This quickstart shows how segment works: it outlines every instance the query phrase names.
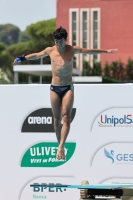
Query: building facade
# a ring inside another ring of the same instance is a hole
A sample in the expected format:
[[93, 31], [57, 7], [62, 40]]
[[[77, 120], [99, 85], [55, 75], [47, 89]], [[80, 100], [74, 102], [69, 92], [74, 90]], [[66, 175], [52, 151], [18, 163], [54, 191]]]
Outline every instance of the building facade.
[[75, 55], [73, 62], [74, 66], [81, 70], [82, 70], [83, 66], [83, 60], [88, 61], [92, 66], [93, 60], [97, 61], [101, 61], [102, 65], [106, 62], [111, 63], [109, 62], [121, 60], [122, 62], [127, 63], [128, 57], [133, 58], [133, 20], [132, 22], [133, 16], [133, 0], [57, 0], [57, 16], [56, 27], [63, 26], [68, 32], [68, 44], [74, 45], [86, 48], [92, 48], [109, 49], [118, 48], [118, 52], [110, 55], [106, 54], [94, 55]]

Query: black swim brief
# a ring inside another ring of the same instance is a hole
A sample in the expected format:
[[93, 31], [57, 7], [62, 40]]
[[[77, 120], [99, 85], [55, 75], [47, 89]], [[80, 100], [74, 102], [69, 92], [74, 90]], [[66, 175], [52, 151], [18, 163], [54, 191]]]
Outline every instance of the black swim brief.
[[73, 90], [73, 86], [71, 83], [70, 85], [62, 86], [56, 86], [52, 85], [50, 86], [50, 90], [55, 92], [61, 97], [63, 97], [65, 93], [69, 90]]

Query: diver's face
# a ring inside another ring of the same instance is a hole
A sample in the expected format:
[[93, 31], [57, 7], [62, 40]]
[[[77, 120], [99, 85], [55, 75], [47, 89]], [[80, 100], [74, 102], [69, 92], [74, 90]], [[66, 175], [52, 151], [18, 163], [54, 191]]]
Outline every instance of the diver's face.
[[56, 47], [60, 49], [64, 48], [66, 44], [66, 40], [63, 38], [61, 39], [56, 39], [54, 40], [55, 42]]

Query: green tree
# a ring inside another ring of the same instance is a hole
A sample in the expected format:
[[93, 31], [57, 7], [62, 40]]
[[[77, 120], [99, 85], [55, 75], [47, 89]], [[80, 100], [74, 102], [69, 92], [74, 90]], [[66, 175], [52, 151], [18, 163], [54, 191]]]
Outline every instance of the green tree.
[[[8, 70], [8, 75], [10, 71], [12, 73], [9, 75], [13, 75], [12, 71], [13, 59], [14, 61], [15, 57], [20, 56], [25, 53], [26, 55], [32, 53], [38, 52], [41, 51], [47, 47], [50, 46], [54, 45], [54, 42], [52, 34], [55, 29], [56, 25], [55, 24], [55, 19], [51, 19], [51, 20], [42, 21], [35, 24], [33, 24], [27, 27], [26, 31], [22, 32], [20, 32], [19, 41], [18, 43], [14, 44], [13, 43], [9, 46], [7, 47], [5, 51], [3, 51], [2, 52], [0, 58], [0, 67], [1, 67], [7, 72]], [[40, 64], [40, 59], [38, 60], [34, 60], [30, 61], [22, 62], [22, 64]], [[27, 76], [20, 74], [20, 76], [21, 82], [27, 82]], [[45, 57], [43, 63], [45, 63], [50, 64], [50, 59], [49, 57]], [[47, 81], [47, 77], [43, 77], [43, 81], [46, 81], [46, 83], [49, 79], [49, 77]], [[2, 50], [4, 50], [2, 45], [0, 42], [0, 48], [2, 48]], [[34, 77], [35, 81], [38, 80], [39, 80], [38, 77]], [[18, 37], [17, 40], [18, 42]]]
[[12, 68], [11, 63], [12, 60], [10, 56], [5, 50], [5, 45], [2, 43], [0, 43], [0, 81], [1, 85], [3, 82], [4, 84], [7, 83], [14, 81], [13, 80]]
[[[38, 22], [27, 27], [27, 28], [24, 34], [25, 34], [29, 37], [30, 41], [25, 42], [21, 42], [9, 46], [6, 51], [11, 55], [11, 56], [13, 60], [16, 56], [20, 56], [25, 53], [26, 55], [32, 53], [38, 52], [43, 50], [44, 49], [49, 46], [51, 46], [54, 44], [53, 35], [52, 37], [53, 32], [55, 29], [55, 19], [50, 19], [52, 20], [49, 20]], [[40, 64], [40, 58], [39, 60], [27, 61], [26, 60], [26, 64]], [[45, 57], [43, 61], [44, 64], [50, 64], [50, 59], [49, 57]], [[25, 61], [24, 63], [21, 64], [25, 64]]]
[[103, 69], [104, 75], [104, 76], [109, 77], [110, 77], [110, 66], [108, 62], [106, 62]]
[[1, 42], [0, 43], [0, 52], [4, 51], [5, 49], [5, 44]]
[[7, 46], [9, 46], [10, 45], [18, 42], [18, 39], [20, 30], [17, 26], [10, 24], [3, 24], [5, 25], [0, 25], [0, 42], [2, 42]]
[[[12, 58], [12, 62], [15, 58], [15, 57], [20, 56], [24, 54], [27, 54], [25, 55], [41, 51], [41, 50], [43, 50], [38, 47], [36, 47], [36, 45], [31, 41], [29, 42], [25, 42], [19, 43], [12, 45], [9, 46], [6, 50], [7, 54], [8, 52]], [[20, 63], [23, 64], [40, 64], [40, 59], [36, 60], [30, 60]], [[46, 57], [43, 59], [43, 63], [46, 64], [50, 64], [50, 59], [49, 57]]]
[[102, 71], [101, 64], [100, 62], [95, 62], [93, 63], [92, 72], [92, 76], [101, 76], [102, 75]]
[[119, 83], [117, 79], [116, 81], [116, 79], [104, 76], [102, 78], [102, 83], [112, 83], [110, 84], [115, 83]]
[[28, 36], [26, 31], [21, 31], [23, 32], [20, 32], [18, 40], [18, 42], [26, 42], [30, 40], [30, 38]]
[[129, 58], [127, 63], [126, 66], [126, 79], [132, 81], [133, 79], [133, 60], [130, 58]]
[[31, 53], [32, 49], [33, 49], [33, 45], [32, 42], [21, 42], [23, 43], [19, 43], [11, 45], [6, 49], [6, 52], [10, 54], [13, 59], [15, 59], [16, 56], [20, 56], [25, 53], [27, 54]]
[[117, 80], [121, 80], [121, 82], [124, 78], [125, 74], [124, 62], [123, 64], [119, 59], [119, 61], [115, 61], [111, 63], [110, 67], [111, 71], [111, 77]]
[[6, 67], [8, 67], [8, 69], [11, 65], [11, 58], [9, 54], [7, 53], [6, 53], [5, 49], [5, 45], [2, 43], [0, 43], [0, 68], [4, 70], [5, 71], [6, 71]]
[[83, 61], [83, 65], [82, 76], [92, 76], [92, 68], [91, 68], [89, 63], [87, 61]]
[[115, 60], [114, 62], [112, 62], [110, 66], [111, 72], [111, 78], [113, 78], [117, 79], [118, 73], [118, 64]]
[[83, 61], [83, 67], [82, 76], [101, 76], [102, 75], [102, 71], [101, 64], [100, 62], [95, 62], [93, 63], [93, 67], [91, 67], [89, 62], [85, 61]]
[[38, 22], [35, 24], [33, 24], [27, 27], [26, 30], [27, 33], [30, 39], [32, 40], [36, 47], [39, 46], [38, 48], [42, 49], [48, 47], [46, 46], [50, 46], [54, 45], [53, 35], [53, 31], [54, 31], [56, 27], [56, 23], [55, 19], [49, 19], [51, 20], [46, 20]]

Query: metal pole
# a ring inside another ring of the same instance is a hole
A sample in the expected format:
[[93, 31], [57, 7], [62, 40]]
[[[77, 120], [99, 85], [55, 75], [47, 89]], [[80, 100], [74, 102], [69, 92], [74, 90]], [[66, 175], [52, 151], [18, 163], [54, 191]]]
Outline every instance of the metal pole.
[[[43, 58], [40, 58], [40, 63], [42, 66], [43, 62]], [[42, 76], [40, 76], [40, 84], [42, 84]]]
[[28, 78], [28, 83], [31, 84], [32, 82], [32, 75], [29, 75]]
[[18, 84], [19, 81], [18, 72], [14, 72], [14, 84]]
[[40, 76], [40, 84], [42, 84], [42, 76]]
[[43, 58], [40, 58], [40, 63], [42, 66], [43, 62]]

